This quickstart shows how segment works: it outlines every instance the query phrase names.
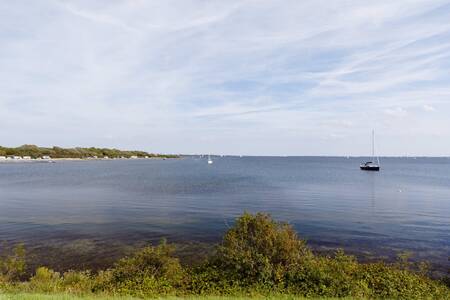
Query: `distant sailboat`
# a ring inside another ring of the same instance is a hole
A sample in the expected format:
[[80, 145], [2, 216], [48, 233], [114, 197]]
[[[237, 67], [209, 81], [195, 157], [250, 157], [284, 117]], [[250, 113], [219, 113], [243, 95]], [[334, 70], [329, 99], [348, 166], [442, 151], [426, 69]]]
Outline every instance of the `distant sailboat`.
[[208, 156], [208, 164], [213, 164], [213, 160], [211, 158], [209, 154]]
[[378, 171], [380, 170], [380, 166], [379, 159], [380, 158], [376, 157], [377, 162], [375, 162], [375, 138], [374, 129], [372, 132], [372, 161], [367, 162], [360, 165], [360, 169], [362, 170], [369, 171]]

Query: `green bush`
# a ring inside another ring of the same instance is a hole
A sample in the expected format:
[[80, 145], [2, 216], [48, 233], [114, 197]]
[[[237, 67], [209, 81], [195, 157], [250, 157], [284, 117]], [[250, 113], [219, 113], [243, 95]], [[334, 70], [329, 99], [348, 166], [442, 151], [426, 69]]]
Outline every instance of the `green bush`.
[[299, 239], [296, 233], [291, 226], [285, 223], [275, 222], [269, 215], [260, 213], [255, 215], [244, 213], [241, 217], [237, 219], [235, 226], [230, 229], [225, 235], [223, 241], [219, 247], [212, 263], [220, 270], [226, 273], [227, 277], [233, 280], [236, 280], [246, 286], [255, 285], [271, 285], [271, 288], [285, 284], [285, 276], [290, 269], [297, 267], [313, 256], [310, 251], [306, 246], [305, 242]]
[[23, 244], [20, 244], [12, 249], [7, 248], [5, 245], [2, 246], [0, 254], [0, 282], [9, 282], [16, 281], [22, 278], [25, 273], [26, 269], [26, 259], [25, 261], [26, 253], [25, 248]]
[[32, 291], [48, 293], [61, 291], [62, 287], [62, 279], [59, 273], [45, 267], [39, 267], [36, 271], [35, 275], [31, 278], [29, 283], [29, 287]]
[[202, 265], [192, 269], [189, 275], [187, 291], [192, 294], [197, 295], [233, 295], [244, 294], [249, 290], [242, 286], [242, 283], [238, 280], [228, 277], [226, 273], [216, 265], [210, 263], [206, 263]]
[[90, 271], [76, 271], [70, 270], [72, 271], [65, 272], [62, 277], [61, 288], [66, 292], [79, 294], [82, 293], [88, 293], [92, 291], [94, 287], [94, 278]]
[[102, 292], [114, 291], [116, 283], [113, 279], [113, 271], [111, 270], [102, 270], [97, 273], [97, 275], [93, 277], [92, 288], [93, 293]]
[[348, 296], [359, 297], [363, 297], [368, 294], [368, 289], [367, 284], [358, 278], [359, 265], [354, 257], [345, 255], [340, 249], [334, 258], [316, 256], [308, 260], [298, 268], [289, 270], [287, 283], [288, 281], [287, 289], [290, 293], [308, 296], [346, 297]]
[[177, 289], [182, 289], [184, 285], [185, 273], [177, 258], [172, 256], [174, 248], [164, 241], [156, 247], [147, 247], [137, 253], [132, 257], [121, 259], [110, 272], [109, 279], [104, 282], [106, 288], [111, 286], [117, 292], [124, 294], [128, 294], [141, 296], [156, 295], [161, 295], [175, 293]]
[[382, 263], [374, 263], [370, 264], [360, 264], [360, 274], [364, 279], [371, 291], [371, 295], [380, 298], [411, 299], [450, 299], [449, 289], [435, 281], [418, 274], [416, 274], [408, 270], [399, 269]]

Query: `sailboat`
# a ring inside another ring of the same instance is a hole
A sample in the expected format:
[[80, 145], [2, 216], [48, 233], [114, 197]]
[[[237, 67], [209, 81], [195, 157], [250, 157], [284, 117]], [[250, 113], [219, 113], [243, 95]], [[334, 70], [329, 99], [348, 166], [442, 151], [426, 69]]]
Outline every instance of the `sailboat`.
[[372, 161], [360, 164], [360, 168], [361, 170], [370, 171], [378, 171], [380, 170], [380, 166], [379, 159], [380, 158], [376, 157], [377, 162], [375, 162], [375, 134], [373, 129], [372, 131]]
[[208, 164], [213, 164], [213, 160], [211, 158], [209, 154], [208, 156]]

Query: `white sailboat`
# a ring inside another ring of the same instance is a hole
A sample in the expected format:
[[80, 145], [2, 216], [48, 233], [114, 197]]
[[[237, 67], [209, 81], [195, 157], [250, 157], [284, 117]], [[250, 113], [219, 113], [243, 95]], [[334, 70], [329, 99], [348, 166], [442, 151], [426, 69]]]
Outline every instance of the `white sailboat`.
[[372, 161], [360, 164], [360, 168], [361, 170], [370, 171], [379, 171], [380, 169], [380, 164], [378, 156], [376, 158], [376, 163], [375, 160], [375, 137], [374, 130], [372, 130]]
[[210, 155], [208, 155], [208, 162], [209, 166], [211, 164], [213, 164], [213, 160], [212, 160]]

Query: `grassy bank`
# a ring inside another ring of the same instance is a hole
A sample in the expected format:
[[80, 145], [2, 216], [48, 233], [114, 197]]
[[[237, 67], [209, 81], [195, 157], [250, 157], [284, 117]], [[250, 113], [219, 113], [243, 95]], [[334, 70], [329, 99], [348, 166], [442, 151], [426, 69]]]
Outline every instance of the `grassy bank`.
[[358, 299], [450, 299], [450, 291], [445, 283], [428, 278], [426, 264], [414, 265], [408, 262], [407, 256], [400, 256], [398, 262], [389, 264], [383, 262], [373, 263], [359, 263], [355, 257], [347, 255], [342, 251], [338, 251], [332, 256], [316, 256], [305, 243], [288, 224], [276, 222], [265, 214], [243, 214], [225, 235], [222, 242], [206, 260], [193, 266], [182, 265], [174, 253], [174, 247], [163, 241], [160, 245], [139, 250], [135, 254], [120, 260], [111, 268], [95, 273], [88, 271], [68, 271], [61, 274], [45, 267], [38, 268], [30, 278], [25, 275], [25, 252], [23, 247], [18, 247], [11, 253], [0, 258], [0, 292], [9, 297], [27, 297], [31, 295], [20, 293], [87, 295], [116, 295], [151, 298], [175, 296], [198, 297], [217, 295], [227, 296], [223, 299], [232, 299], [241, 295], [256, 295], [260, 296], [285, 295], [273, 299], [291, 299], [299, 297], [352, 297]]

